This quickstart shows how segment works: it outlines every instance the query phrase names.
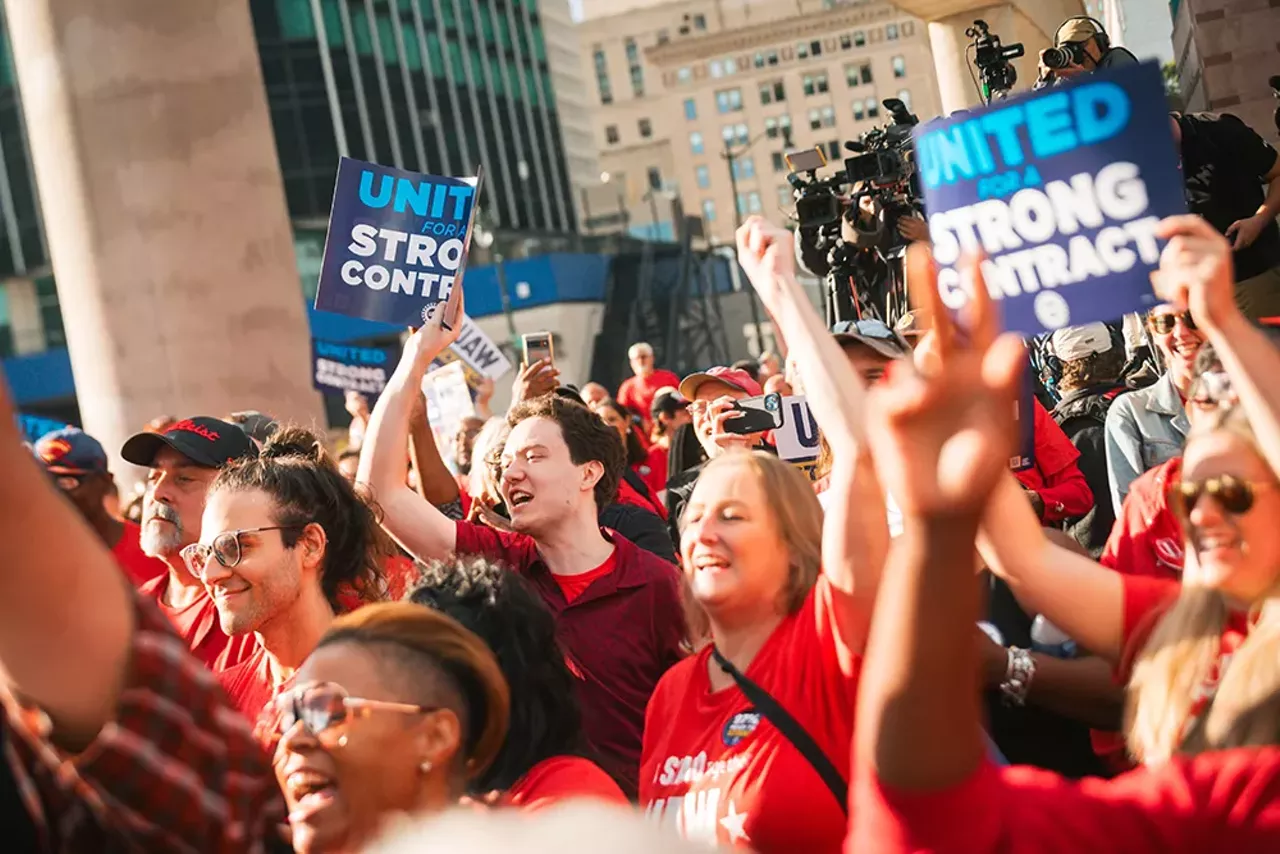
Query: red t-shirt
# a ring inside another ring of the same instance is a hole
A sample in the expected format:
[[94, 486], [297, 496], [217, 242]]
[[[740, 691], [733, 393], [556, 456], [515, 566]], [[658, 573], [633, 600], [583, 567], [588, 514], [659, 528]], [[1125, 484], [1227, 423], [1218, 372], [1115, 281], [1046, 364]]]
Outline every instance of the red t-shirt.
[[851, 812], [853, 820], [846, 851], [850, 854], [905, 854], [924, 851], [952, 854], [1103, 854], [1201, 854], [1205, 852], [1272, 852], [1280, 849], [1280, 748], [1268, 747], [1205, 753], [1191, 758], [1177, 757], [1160, 767], [1138, 769], [1109, 781], [1089, 778], [1074, 782], [1047, 771], [1024, 767], [996, 768], [985, 760], [966, 781], [946, 790], [929, 793], [897, 791], [881, 783], [866, 763], [860, 763]]
[[1176, 457], [1146, 472], [1133, 481], [1123, 503], [1120, 516], [1110, 534], [1100, 558], [1100, 563], [1123, 574], [1181, 580], [1185, 559], [1182, 530], [1178, 519], [1168, 505], [1168, 486], [1179, 477], [1181, 458]]
[[1094, 496], [1077, 464], [1080, 453], [1052, 417], [1037, 400], [1033, 399], [1034, 423], [1034, 465], [1014, 475], [1024, 487], [1038, 493], [1045, 504], [1044, 522], [1055, 522], [1084, 515], [1094, 506]]
[[653, 399], [658, 391], [665, 387], [679, 388], [680, 379], [676, 374], [664, 369], [657, 369], [647, 377], [633, 376], [623, 381], [618, 392], [616, 401], [642, 418], [645, 424], [649, 424]]
[[593, 799], [619, 804], [628, 804], [627, 799], [616, 782], [596, 764], [584, 758], [573, 756], [555, 756], [543, 760], [535, 765], [509, 788], [502, 799], [502, 805], [534, 811], [556, 805], [562, 802], [583, 799]]
[[[660, 683], [647, 710], [641, 769], [640, 802], [650, 817], [701, 843], [744, 846], [762, 854], [839, 852], [846, 829], [845, 814], [816, 771], [794, 746], [758, 713], [736, 685], [712, 693], [708, 674], [711, 647], [673, 667]], [[822, 577], [797, 613], [785, 619], [774, 631], [744, 674], [771, 694], [805, 729], [848, 780], [849, 753], [860, 659], [845, 646], [836, 628], [830, 584]]]
[[602, 531], [615, 545], [616, 570], [599, 578], [570, 602], [538, 553], [536, 542], [527, 535], [496, 531], [481, 525], [457, 522], [457, 554], [476, 554], [501, 562], [529, 579], [557, 619], [557, 633], [569, 667], [576, 678], [585, 734], [601, 765], [629, 796], [635, 796], [645, 708], [661, 675], [684, 656], [683, 645], [686, 635], [679, 571], [673, 566], [611, 531]]
[[551, 575], [564, 595], [566, 602], [571, 603], [587, 590], [594, 581], [613, 572], [617, 566], [616, 549], [601, 565], [590, 571], [577, 575]]
[[168, 566], [160, 559], [148, 556], [142, 550], [140, 544], [141, 527], [132, 521], [125, 520], [123, 524], [123, 533], [111, 551], [118, 564], [137, 588], [151, 580], [168, 573]]
[[151, 598], [185, 641], [195, 657], [216, 673], [241, 662], [251, 654], [256, 642], [251, 634], [231, 640], [222, 630], [219, 623], [216, 608], [207, 593], [203, 593], [189, 605], [181, 608], [172, 608], [163, 603], [163, 598], [170, 581], [170, 576], [167, 572], [140, 586], [137, 591], [145, 598]]
[[668, 473], [669, 449], [659, 444], [654, 444], [649, 448], [647, 457], [644, 463], [636, 467], [637, 472], [651, 490], [656, 494], [667, 488]]

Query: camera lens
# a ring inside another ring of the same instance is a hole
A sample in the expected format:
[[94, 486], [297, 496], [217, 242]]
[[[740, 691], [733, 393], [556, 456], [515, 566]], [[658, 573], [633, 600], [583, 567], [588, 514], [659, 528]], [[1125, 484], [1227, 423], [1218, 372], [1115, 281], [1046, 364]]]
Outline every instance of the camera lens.
[[1063, 47], [1054, 47], [1046, 50], [1043, 55], [1043, 62], [1046, 67], [1052, 70], [1059, 70], [1067, 67], [1072, 64], [1072, 55], [1071, 51]]

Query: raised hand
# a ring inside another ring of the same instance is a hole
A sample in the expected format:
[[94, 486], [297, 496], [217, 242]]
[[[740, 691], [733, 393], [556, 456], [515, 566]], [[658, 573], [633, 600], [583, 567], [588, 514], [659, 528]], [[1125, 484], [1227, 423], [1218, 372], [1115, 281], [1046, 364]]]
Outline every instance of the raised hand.
[[1168, 217], [1157, 226], [1157, 236], [1168, 241], [1161, 254], [1159, 268], [1151, 274], [1153, 288], [1160, 299], [1180, 309], [1189, 309], [1199, 328], [1213, 330], [1238, 312], [1234, 298], [1234, 274], [1231, 244], [1201, 217], [1193, 215]]
[[872, 389], [868, 404], [869, 439], [881, 481], [909, 518], [977, 517], [996, 482], [1007, 466], [1014, 442], [1012, 413], [1025, 353], [1021, 340], [1014, 334], [998, 335], [998, 320], [977, 263], [970, 263], [966, 271], [972, 299], [966, 308], [967, 329], [961, 330], [940, 300], [931, 252], [919, 243], [907, 251], [907, 277], [915, 304], [930, 311], [933, 318], [933, 354], [919, 370], [903, 362], [895, 363], [883, 381]]
[[529, 400], [554, 391], [558, 384], [559, 373], [550, 359], [541, 359], [529, 365], [524, 365], [517, 375], [513, 387], [512, 406], [522, 401]]
[[456, 322], [452, 324], [452, 328], [446, 328], [445, 319], [451, 317], [461, 317], [463, 309], [463, 295], [461, 286], [455, 286], [446, 301], [438, 303], [430, 308], [428, 319], [423, 325], [411, 334], [405, 345], [404, 354], [411, 357], [418, 369], [425, 369], [442, 353], [452, 345], [460, 335], [462, 324]]
[[795, 278], [795, 261], [794, 238], [791, 232], [776, 226], [759, 216], [751, 216], [737, 231], [737, 256], [751, 283], [768, 308], [772, 303], [781, 283]]

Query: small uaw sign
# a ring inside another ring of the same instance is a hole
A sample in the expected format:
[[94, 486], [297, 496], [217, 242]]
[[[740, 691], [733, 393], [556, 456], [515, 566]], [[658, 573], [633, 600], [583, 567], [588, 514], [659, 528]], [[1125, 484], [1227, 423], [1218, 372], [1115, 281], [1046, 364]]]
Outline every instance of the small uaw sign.
[[819, 453], [819, 430], [805, 397], [797, 395], [783, 396], [783, 411], [782, 426], [774, 431], [774, 438], [779, 457], [783, 460], [801, 466], [816, 461]]
[[985, 253], [982, 269], [992, 298], [1000, 301], [1005, 327], [1028, 336], [1093, 321], [1108, 321], [1155, 304], [1148, 274], [1157, 266], [1162, 246], [1154, 231], [1161, 218], [1186, 212], [1182, 182], [1159, 65], [1148, 63], [1116, 70], [1095, 72], [1073, 82], [1013, 98], [967, 114], [918, 126], [913, 133], [920, 177], [924, 190], [942, 303], [958, 311], [969, 299], [958, 268], [962, 255]]
[[320, 310], [402, 326], [421, 326], [431, 306], [447, 299], [454, 286], [460, 287], [472, 236], [482, 177], [454, 178], [415, 173], [343, 157], [339, 165], [315, 307]]
[[482, 377], [497, 381], [511, 370], [512, 364], [496, 343], [470, 318], [464, 315], [462, 328], [456, 342], [436, 359], [434, 366], [440, 367], [459, 360], [464, 366], [467, 381], [472, 388], [477, 387]]

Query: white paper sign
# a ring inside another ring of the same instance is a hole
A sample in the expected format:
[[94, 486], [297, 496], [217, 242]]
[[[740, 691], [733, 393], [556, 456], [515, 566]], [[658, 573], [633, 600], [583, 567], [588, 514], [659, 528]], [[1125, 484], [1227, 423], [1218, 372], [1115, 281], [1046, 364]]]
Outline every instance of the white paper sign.
[[783, 397], [783, 426], [773, 432], [779, 457], [787, 462], [798, 462], [816, 459], [819, 453], [819, 432], [817, 424], [804, 397], [797, 395]]
[[451, 444], [457, 433], [460, 422], [465, 418], [475, 414], [474, 408], [464, 366], [461, 362], [455, 362], [429, 372], [423, 379], [422, 391], [426, 398], [429, 421], [443, 459], [452, 458]]

